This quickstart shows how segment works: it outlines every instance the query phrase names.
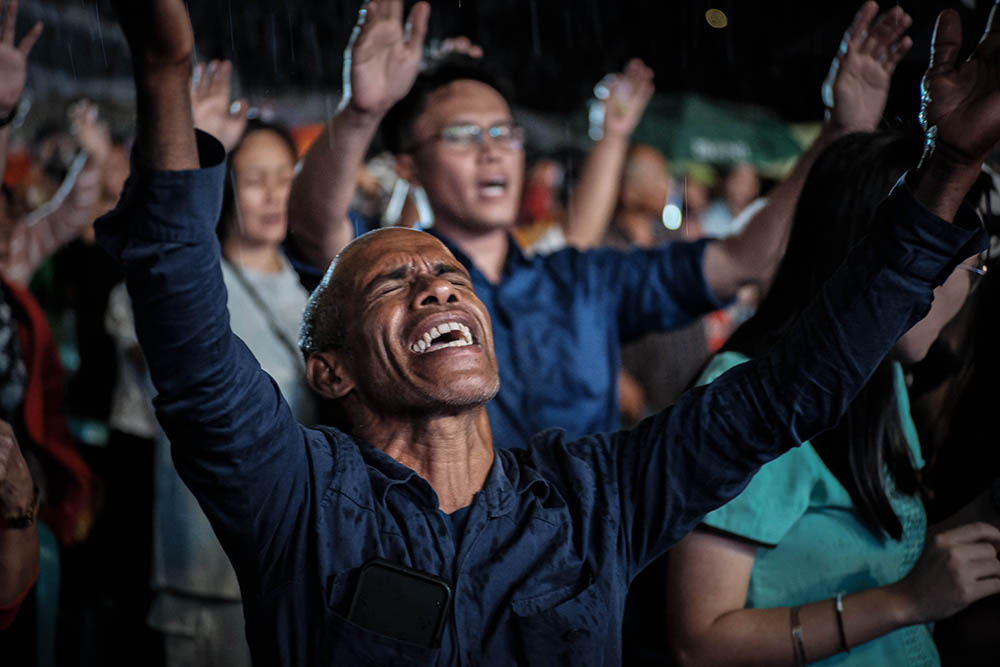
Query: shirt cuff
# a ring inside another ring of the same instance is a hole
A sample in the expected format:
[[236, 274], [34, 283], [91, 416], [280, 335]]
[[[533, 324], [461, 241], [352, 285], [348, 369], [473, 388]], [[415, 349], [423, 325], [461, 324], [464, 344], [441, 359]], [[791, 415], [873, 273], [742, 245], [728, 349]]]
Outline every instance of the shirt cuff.
[[884, 245], [888, 265], [904, 274], [929, 282], [936, 286], [942, 284], [963, 259], [987, 249], [989, 240], [981, 220], [970, 206], [963, 204], [956, 214], [954, 222], [949, 223], [928, 210], [919, 203], [906, 183], [907, 173], [898, 180], [889, 196], [880, 206], [879, 215], [886, 223], [879, 231], [891, 237], [890, 242]]
[[131, 172], [115, 209], [98, 219], [95, 225], [97, 240], [114, 258], [119, 260], [130, 238], [152, 242], [201, 243], [208, 236], [214, 236], [221, 209], [226, 165], [224, 148], [214, 137], [196, 130], [196, 137], [200, 169], [170, 171], [153, 169], [146, 166], [132, 153]]

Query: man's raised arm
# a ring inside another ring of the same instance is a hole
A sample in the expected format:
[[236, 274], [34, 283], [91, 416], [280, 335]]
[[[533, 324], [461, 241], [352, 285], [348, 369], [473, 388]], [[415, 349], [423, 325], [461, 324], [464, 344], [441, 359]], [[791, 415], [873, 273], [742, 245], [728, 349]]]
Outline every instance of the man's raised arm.
[[790, 175], [772, 190], [764, 207], [753, 216], [741, 233], [710, 244], [705, 252], [704, 267], [705, 276], [715, 295], [724, 301], [745, 284], [768, 285], [783, 256], [799, 195], [816, 158], [833, 140], [850, 133], [876, 130], [886, 103], [891, 77], [898, 62], [913, 43], [903, 35], [912, 20], [898, 5], [877, 18], [878, 3], [868, 0], [860, 9], [845, 34], [822, 90], [827, 115], [820, 135], [799, 159]]
[[920, 165], [902, 180], [878, 210], [881, 221], [872, 228], [879, 230], [856, 247], [801, 316], [789, 334], [764, 355], [728, 371], [710, 385], [685, 393], [673, 407], [642, 423], [634, 434], [619, 435], [628, 446], [619, 448], [629, 500], [639, 499], [632, 516], [626, 515], [622, 527], [633, 532], [632, 547], [639, 567], [697, 525], [705, 513], [735, 497], [760, 465], [835, 424], [901, 335], [928, 313], [935, 287], [943, 283], [961, 261], [983, 250], [988, 242], [972, 209], [959, 210], [966, 193], [977, 178], [983, 160], [1000, 139], [1000, 21], [995, 4], [984, 37], [968, 61], [957, 62], [962, 30], [957, 13], [949, 10], [940, 14], [933, 38], [930, 65], [923, 79], [921, 117], [928, 145]]
[[137, 97], [137, 127], [136, 154], [148, 168], [175, 171], [199, 168], [199, 163], [192, 118], [189, 87], [194, 40], [189, 18], [183, 4], [174, 2], [146, 2], [134, 0], [115, 0], [113, 4], [131, 50]]
[[347, 215], [356, 185], [357, 171], [385, 113], [408, 92], [418, 73], [430, 9], [426, 2], [417, 3], [413, 8], [404, 27], [402, 0], [380, 0], [364, 4], [344, 55], [344, 92], [338, 111], [304, 157], [302, 168], [294, 180], [289, 201], [290, 234], [301, 257], [315, 267], [326, 267], [341, 248], [354, 238], [354, 229]]

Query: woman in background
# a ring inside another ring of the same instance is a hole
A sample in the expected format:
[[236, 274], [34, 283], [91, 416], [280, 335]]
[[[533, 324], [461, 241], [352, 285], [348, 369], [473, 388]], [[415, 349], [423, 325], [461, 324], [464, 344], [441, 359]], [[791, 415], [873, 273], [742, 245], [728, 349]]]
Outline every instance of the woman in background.
[[[667, 591], [670, 643], [678, 663], [696, 665], [821, 663], [832, 665], [934, 665], [940, 662], [927, 623], [951, 615], [973, 601], [1000, 590], [1000, 530], [985, 524], [958, 525], [972, 516], [956, 517], [951, 529], [928, 533], [921, 495], [920, 470], [924, 463], [909, 411], [903, 366], [921, 360], [944, 325], [957, 313], [982, 269], [974, 256], [958, 267], [937, 290], [928, 315], [898, 341], [893, 355], [882, 362], [838, 426], [765, 465], [740, 496], [704, 518], [704, 523], [671, 551]], [[759, 355], [788, 330], [862, 236], [881, 233], [872, 225], [875, 209], [905, 169], [919, 159], [921, 142], [894, 131], [848, 135], [832, 144], [816, 162], [801, 193], [787, 252], [773, 285], [754, 317], [738, 329], [702, 375], [708, 383], [730, 368]]]

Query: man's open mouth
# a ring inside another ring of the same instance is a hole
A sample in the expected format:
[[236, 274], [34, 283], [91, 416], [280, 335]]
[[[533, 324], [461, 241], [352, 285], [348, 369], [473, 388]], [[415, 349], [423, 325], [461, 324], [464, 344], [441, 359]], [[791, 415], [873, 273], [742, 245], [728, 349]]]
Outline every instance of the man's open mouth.
[[439, 324], [424, 332], [423, 336], [410, 346], [411, 351], [418, 354], [426, 353], [445, 348], [471, 346], [474, 342], [469, 326], [453, 321]]

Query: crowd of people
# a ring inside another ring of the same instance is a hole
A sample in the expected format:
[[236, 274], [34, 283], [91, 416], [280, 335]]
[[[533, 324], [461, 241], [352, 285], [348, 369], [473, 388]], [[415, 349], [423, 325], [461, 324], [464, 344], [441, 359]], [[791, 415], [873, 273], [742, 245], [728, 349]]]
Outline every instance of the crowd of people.
[[532, 147], [512, 108], [516, 94], [483, 50], [463, 37], [425, 51], [430, 5], [418, 1], [405, 16], [402, 0], [365, 2], [345, 52], [343, 99], [311, 144], [232, 97], [230, 62], [193, 63], [195, 35], [183, 0], [112, 0], [133, 58], [136, 126], [110, 129], [95, 102], [75, 102], [63, 127], [42, 128], [21, 165], [7, 155], [39, 23], [16, 39], [18, 0], [3, 0], [0, 22], [0, 166], [3, 170], [0, 258], [0, 664], [304, 665], [685, 664], [892, 665], [991, 664], [1000, 650], [1000, 455], [990, 442], [997, 292], [989, 272], [991, 239], [1000, 234], [1000, 178], [992, 163], [1000, 133], [1000, 21], [994, 14], [969, 60], [958, 61], [963, 29], [953, 10], [939, 15], [921, 88], [921, 117], [893, 124], [882, 119], [895, 68], [912, 45], [907, 12], [865, 1], [845, 33], [822, 89], [826, 113], [818, 134], [785, 175], [766, 187], [753, 164], [674, 164], [660, 149], [631, 140], [654, 93], [654, 72], [637, 58], [604, 80], [602, 128], [574, 174], [553, 154], [525, 163]]

